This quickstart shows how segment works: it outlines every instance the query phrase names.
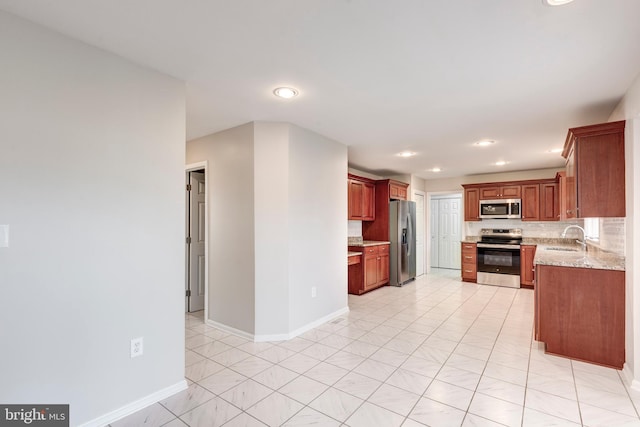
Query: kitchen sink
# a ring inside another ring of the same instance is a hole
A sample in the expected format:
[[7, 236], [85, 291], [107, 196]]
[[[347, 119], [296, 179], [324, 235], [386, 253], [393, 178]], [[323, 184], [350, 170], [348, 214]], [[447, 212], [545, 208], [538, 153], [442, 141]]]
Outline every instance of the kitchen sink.
[[578, 249], [573, 248], [561, 247], [547, 247], [546, 250], [557, 251], [576, 252], [578, 252]]

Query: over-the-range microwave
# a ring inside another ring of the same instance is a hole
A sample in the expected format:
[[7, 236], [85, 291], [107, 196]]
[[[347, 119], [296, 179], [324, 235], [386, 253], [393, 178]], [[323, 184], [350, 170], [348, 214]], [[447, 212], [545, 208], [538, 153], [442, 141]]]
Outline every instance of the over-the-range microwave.
[[501, 200], [481, 200], [479, 203], [479, 217], [482, 219], [521, 219], [521, 199], [503, 199]]

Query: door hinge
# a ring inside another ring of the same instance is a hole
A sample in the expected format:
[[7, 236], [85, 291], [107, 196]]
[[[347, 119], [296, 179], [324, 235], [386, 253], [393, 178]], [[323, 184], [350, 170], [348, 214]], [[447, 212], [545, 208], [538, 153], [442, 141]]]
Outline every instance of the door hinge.
[[186, 296], [189, 297], [191, 296], [191, 290], [186, 290]]
[[191, 239], [192, 241], [191, 237], [186, 237], [186, 242], [187, 244], [191, 244]]
[[190, 191], [192, 190], [192, 186], [191, 184], [187, 184], [186, 187], [186, 191]]

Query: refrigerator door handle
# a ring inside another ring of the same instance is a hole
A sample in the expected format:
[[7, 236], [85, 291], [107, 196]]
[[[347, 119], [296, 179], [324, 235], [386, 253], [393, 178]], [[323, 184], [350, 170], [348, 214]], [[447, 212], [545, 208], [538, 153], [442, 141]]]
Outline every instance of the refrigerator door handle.
[[409, 237], [407, 247], [407, 256], [411, 256], [411, 243], [409, 243], [413, 241], [413, 234], [411, 216], [409, 213], [407, 216], [407, 225]]

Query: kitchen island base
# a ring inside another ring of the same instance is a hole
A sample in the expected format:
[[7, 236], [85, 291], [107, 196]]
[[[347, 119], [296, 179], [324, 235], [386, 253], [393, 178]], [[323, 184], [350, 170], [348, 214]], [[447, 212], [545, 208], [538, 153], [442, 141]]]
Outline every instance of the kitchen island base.
[[543, 342], [547, 353], [605, 366], [622, 369], [625, 359], [625, 271], [541, 265], [537, 265], [535, 280], [535, 337], [537, 341]]

